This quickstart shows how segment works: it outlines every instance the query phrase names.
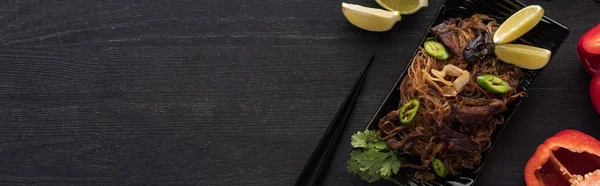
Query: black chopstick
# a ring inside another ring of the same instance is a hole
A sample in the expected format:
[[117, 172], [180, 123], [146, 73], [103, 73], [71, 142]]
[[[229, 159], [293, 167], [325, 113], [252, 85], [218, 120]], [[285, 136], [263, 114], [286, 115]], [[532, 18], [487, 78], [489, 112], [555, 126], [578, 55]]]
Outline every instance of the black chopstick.
[[[359, 94], [358, 90], [354, 95], [340, 123], [335, 132], [332, 140], [331, 140], [324, 158], [323, 162], [320, 167], [313, 183], [313, 185], [318, 185], [322, 182], [329, 167], [332, 158], [333, 158], [339, 142], [349, 119]], [[363, 81], [364, 83], [365, 76], [362, 76], [362, 80], [360, 82], [359, 87], [362, 87]]]
[[361, 88], [366, 76], [366, 72], [374, 58], [372, 54], [368, 62], [365, 66], [359, 77], [354, 84], [350, 92], [347, 96], [343, 104], [341, 105], [333, 119], [330, 123], [323, 136], [317, 145], [300, 175], [295, 184], [297, 186], [305, 185], [313, 170], [322, 156], [324, 151], [326, 152], [324, 159], [316, 175], [313, 185], [317, 185], [322, 181], [331, 161], [344, 130]]

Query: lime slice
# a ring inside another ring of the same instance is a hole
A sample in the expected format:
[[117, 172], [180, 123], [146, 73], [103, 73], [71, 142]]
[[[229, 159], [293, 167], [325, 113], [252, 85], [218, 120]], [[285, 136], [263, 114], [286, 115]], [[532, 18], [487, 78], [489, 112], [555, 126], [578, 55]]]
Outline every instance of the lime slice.
[[539, 69], [547, 65], [550, 59], [551, 53], [549, 50], [532, 46], [519, 44], [498, 44], [495, 48], [495, 53], [498, 58], [503, 61], [507, 63], [515, 65], [522, 68], [529, 69]]
[[377, 32], [381, 32], [390, 30], [401, 18], [400, 14], [396, 11], [387, 11], [387, 10], [371, 8], [358, 5], [350, 4], [346, 3], [342, 3], [342, 12], [349, 22], [356, 26], [365, 30], [373, 31]]
[[402, 15], [409, 15], [415, 13], [422, 8], [428, 6], [428, 0], [376, 0], [377, 3], [384, 8], [391, 11], [397, 11]]
[[495, 33], [493, 37], [493, 42], [499, 44], [507, 43], [513, 41], [526, 33], [536, 26], [542, 18], [544, 14], [544, 10], [541, 6], [537, 5], [532, 5], [524, 8], [520, 10], [511, 16], [505, 21], [503, 22]]

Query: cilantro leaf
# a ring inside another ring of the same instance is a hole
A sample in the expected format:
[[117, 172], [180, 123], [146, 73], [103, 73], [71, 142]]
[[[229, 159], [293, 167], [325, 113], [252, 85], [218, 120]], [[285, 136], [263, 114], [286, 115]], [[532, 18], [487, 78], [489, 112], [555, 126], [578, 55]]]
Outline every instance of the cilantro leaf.
[[363, 152], [362, 151], [354, 150], [350, 153], [350, 158], [347, 162], [347, 171], [351, 173], [355, 174], [359, 173], [360, 167], [361, 167], [359, 162], [363, 156], [362, 155]]
[[361, 163], [362, 167], [371, 174], [373, 175], [378, 174], [384, 162], [391, 153], [391, 152], [386, 153], [377, 151], [370, 150], [363, 153], [363, 160]]
[[349, 173], [358, 174], [364, 181], [373, 182], [383, 178], [385, 179], [398, 172], [402, 163], [402, 160], [398, 158], [395, 151], [388, 148], [386, 142], [379, 137], [376, 131], [372, 130], [366, 130], [363, 132], [357, 132], [351, 136], [351, 143], [354, 148], [350, 154], [350, 158], [347, 162], [347, 170]]
[[363, 133], [359, 131], [351, 136], [351, 145], [355, 148], [366, 148], [367, 146], [367, 136]]
[[[365, 130], [364, 132], [360, 132], [360, 131], [357, 132], [351, 136], [351, 145], [355, 148], [376, 148], [382, 150], [385, 148], [382, 146], [386, 146], [385, 141], [381, 140], [378, 135], [376, 131], [372, 130]], [[374, 147], [373, 144], [378, 144]]]
[[388, 157], [382, 166], [380, 170], [381, 175], [384, 176], [388, 177], [392, 175], [393, 174], [397, 174], [400, 168], [402, 162], [394, 155], [393, 155], [389, 157]]
[[364, 172], [359, 174], [360, 178], [370, 183], [374, 182], [380, 179], [381, 179], [381, 177], [377, 175], [371, 175]]
[[369, 148], [375, 149], [378, 150], [388, 150], [387, 143], [385, 141], [381, 140], [380, 140], [375, 143], [371, 143], [369, 144]]

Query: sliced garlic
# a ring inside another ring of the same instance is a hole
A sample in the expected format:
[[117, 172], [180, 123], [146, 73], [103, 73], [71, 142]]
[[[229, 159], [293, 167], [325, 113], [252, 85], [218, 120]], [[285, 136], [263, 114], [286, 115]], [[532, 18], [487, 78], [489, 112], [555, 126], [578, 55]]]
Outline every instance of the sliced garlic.
[[469, 82], [470, 78], [470, 74], [468, 72], [465, 74], [463, 74], [458, 77], [453, 83], [453, 85], [457, 92], [461, 92], [465, 85]]
[[426, 82], [434, 88], [441, 93], [443, 93], [443, 91], [439, 85], [433, 81], [433, 79], [430, 74], [426, 72], [423, 69], [422, 72], [424, 74]]
[[[464, 86], [469, 82], [470, 78], [470, 74], [469, 72], [458, 67], [450, 64], [443, 66], [441, 71], [434, 69], [431, 70], [431, 74], [437, 78], [430, 77], [432, 76], [428, 73], [425, 73], [425, 77], [428, 83], [435, 87], [442, 94], [447, 97], [456, 96], [459, 92], [463, 90]], [[447, 76], [458, 77], [453, 82], [443, 79]], [[439, 82], [445, 85], [444, 87], [441, 87], [434, 82]]]

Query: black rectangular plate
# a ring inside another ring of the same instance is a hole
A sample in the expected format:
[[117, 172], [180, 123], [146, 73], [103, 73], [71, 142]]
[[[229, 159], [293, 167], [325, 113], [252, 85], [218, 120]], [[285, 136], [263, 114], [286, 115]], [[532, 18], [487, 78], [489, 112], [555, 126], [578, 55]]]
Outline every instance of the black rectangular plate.
[[[458, 17], [466, 18], [471, 16], [476, 13], [488, 15], [495, 18], [500, 24], [514, 13], [526, 6], [522, 3], [516, 0], [446, 0], [436, 14], [435, 18], [429, 26], [428, 31], [431, 27], [436, 25], [449, 18]], [[512, 43], [518, 43], [530, 45], [547, 49], [552, 51], [551, 58], [553, 58], [569, 33], [569, 29], [545, 16], [544, 16], [540, 22], [530, 31]], [[482, 163], [475, 169], [464, 172], [460, 176], [435, 180], [421, 184], [420, 181], [414, 178], [414, 170], [406, 169], [401, 169], [398, 175], [393, 176], [391, 180], [399, 185], [406, 186], [429, 185], [440, 186], [438, 185], [469, 186], [474, 185], [476, 179], [486, 159], [489, 149], [482, 154]], [[411, 58], [396, 83], [379, 108], [367, 127], [367, 129], [377, 129], [379, 119], [391, 111], [398, 109], [400, 94], [399, 87], [403, 78], [406, 76], [408, 68], [413, 59]], [[498, 126], [495, 133], [491, 136], [492, 148], [495, 143], [512, 116], [516, 109], [525, 98], [521, 97], [512, 102], [507, 105], [507, 110], [504, 114], [506, 119], [504, 124]], [[525, 75], [521, 81], [519, 89], [521, 91], [528, 92], [545, 67], [537, 70], [524, 70]], [[421, 46], [429, 34], [425, 34], [418, 46]], [[416, 48], [413, 58], [417, 51]]]

